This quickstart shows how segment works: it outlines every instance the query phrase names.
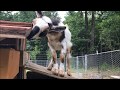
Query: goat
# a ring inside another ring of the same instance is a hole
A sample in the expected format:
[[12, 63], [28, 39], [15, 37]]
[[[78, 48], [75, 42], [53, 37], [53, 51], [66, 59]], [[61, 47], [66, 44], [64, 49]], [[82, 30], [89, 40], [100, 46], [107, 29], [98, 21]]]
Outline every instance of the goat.
[[[52, 71], [53, 74], [58, 75], [62, 77], [64, 77], [65, 73], [65, 68], [64, 61], [65, 57], [67, 61], [67, 75], [71, 76], [70, 68], [70, 64], [71, 50], [72, 45], [71, 38], [71, 33], [68, 28], [68, 26], [65, 26], [63, 23], [58, 21], [59, 20], [52, 20], [48, 17], [47, 16], [43, 16], [42, 12], [40, 11], [36, 11], [36, 16], [38, 17], [34, 19], [33, 22], [33, 26], [31, 31], [28, 37], [27, 38], [28, 40], [33, 39], [37, 39], [42, 36], [42, 35], [47, 36], [48, 42], [48, 46], [50, 50], [52, 57], [50, 62], [47, 68], [47, 69]], [[60, 65], [58, 65], [57, 60], [57, 55], [56, 51], [59, 50], [60, 52]], [[66, 27], [65, 28], [56, 30], [52, 30], [53, 27], [57, 26], [55, 27], [60, 26]]]

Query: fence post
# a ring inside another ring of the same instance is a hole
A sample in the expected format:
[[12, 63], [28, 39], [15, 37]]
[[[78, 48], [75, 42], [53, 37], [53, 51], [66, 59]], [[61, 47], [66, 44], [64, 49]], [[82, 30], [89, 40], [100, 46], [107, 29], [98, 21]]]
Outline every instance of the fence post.
[[112, 51], [111, 53], [111, 57], [112, 65], [112, 70], [113, 68], [113, 62]]
[[98, 69], [98, 73], [100, 73], [100, 66], [98, 65], [100, 65], [98, 57], [98, 51], [96, 51], [96, 58], [97, 56], [96, 60], [97, 58]]
[[47, 66], [48, 61], [47, 59], [45, 65], [46, 63], [46, 68]]
[[87, 55], [85, 55], [85, 73], [87, 70]]
[[82, 56], [82, 68], [84, 71], [85, 63], [85, 56]]
[[79, 74], [78, 65], [78, 59], [79, 59], [77, 55], [76, 59], [77, 58], [76, 64], [77, 74]]

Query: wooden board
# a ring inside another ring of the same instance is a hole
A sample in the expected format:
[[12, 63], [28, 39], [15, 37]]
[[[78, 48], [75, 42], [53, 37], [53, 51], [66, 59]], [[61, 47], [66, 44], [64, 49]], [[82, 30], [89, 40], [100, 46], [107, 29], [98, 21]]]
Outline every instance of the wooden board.
[[31, 30], [31, 27], [24, 27], [16, 26], [12, 26], [0, 25], [0, 30]]
[[0, 34], [4, 34], [17, 35], [22, 35], [27, 36], [30, 32], [32, 28], [32, 23], [22, 22], [16, 22], [6, 21], [0, 20]]
[[64, 77], [60, 77], [60, 76], [53, 75], [51, 71], [47, 70], [47, 68], [40, 65], [34, 64], [36, 63], [28, 62], [27, 63], [25, 66], [25, 69], [28, 69], [34, 72], [36, 72], [40, 74], [46, 75], [50, 77], [53, 77], [57, 79], [77, 79], [77, 78], [65, 75]]
[[13, 26], [22, 26], [23, 28], [23, 26], [27, 27], [31, 27], [32, 25], [32, 23], [24, 22], [16, 22], [6, 21], [0, 20], [0, 24], [2, 25]]
[[12, 79], [18, 74], [19, 70], [19, 63], [20, 57], [19, 59], [20, 55], [20, 52], [13, 49], [0, 49], [0, 79]]
[[26, 39], [26, 37], [22, 35], [16, 35], [4, 34], [0, 34], [0, 38], [13, 38], [22, 39]]

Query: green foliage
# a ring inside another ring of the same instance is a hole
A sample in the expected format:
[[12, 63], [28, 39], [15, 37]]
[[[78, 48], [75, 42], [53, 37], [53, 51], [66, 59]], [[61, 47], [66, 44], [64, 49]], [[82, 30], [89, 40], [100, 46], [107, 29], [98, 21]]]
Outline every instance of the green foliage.
[[105, 63], [104, 63], [100, 66], [100, 70], [105, 71], [111, 68], [111, 67], [109, 64]]
[[58, 15], [57, 11], [44, 11], [43, 14], [51, 18], [52, 19], [56, 19], [60, 20], [60, 16], [59, 18]]
[[100, 37], [102, 45], [105, 45], [106, 46], [108, 50], [112, 50], [119, 49], [120, 47], [120, 32], [119, 34], [120, 30], [120, 14], [112, 14], [114, 15], [110, 15], [107, 19], [103, 20], [101, 20], [103, 21], [99, 24], [101, 28]]
[[[120, 11], [96, 11], [95, 16], [95, 28], [94, 35], [95, 33], [94, 40], [94, 47], [91, 48], [90, 46], [91, 38], [91, 31], [92, 27], [91, 23], [92, 23], [91, 11], [87, 11], [88, 21], [88, 29], [86, 32], [85, 27], [85, 15], [84, 17], [85, 12], [83, 11], [68, 11], [67, 16], [64, 18], [66, 19], [64, 22], [66, 25], [67, 23], [72, 34], [72, 40], [73, 44], [72, 53], [73, 57], [75, 55], [81, 54], [79, 55], [86, 54], [85, 51], [87, 50], [88, 54], [93, 50], [98, 50], [98, 52], [106, 51], [111, 50], [120, 49]], [[0, 11], [0, 20], [5, 20], [23, 22], [32, 22], [32, 21], [36, 16], [34, 11], [20, 11], [14, 14], [13, 15], [12, 11]], [[27, 42], [27, 50], [29, 51], [33, 51], [32, 58], [36, 58], [34, 57], [33, 56], [42, 53], [41, 51], [46, 51], [44, 52], [49, 53], [47, 51], [48, 49], [47, 42], [46, 38], [44, 38], [42, 37], [41, 39], [33, 42]], [[60, 17], [58, 17], [58, 13], [55, 11], [44, 11], [44, 14], [49, 17], [51, 18], [55, 18], [60, 19]], [[49, 54], [48, 55], [48, 57], [50, 57]], [[86, 48], [87, 45], [87, 49]]]
[[[94, 35], [95, 33], [94, 40], [94, 47], [90, 47], [91, 37], [91, 33], [92, 35], [91, 30], [92, 26], [91, 25], [92, 22], [91, 17], [91, 11], [88, 11], [88, 31], [85, 31], [85, 21], [84, 12], [81, 11], [76, 12], [74, 11], [69, 11], [66, 17], [64, 18], [66, 18], [65, 23], [68, 24], [69, 27], [71, 32], [72, 32], [72, 36], [73, 48], [73, 53], [77, 53], [76, 52], [83, 54], [81, 53], [85, 54], [86, 44], [88, 44], [88, 47], [87, 52], [91, 52], [93, 50], [98, 50], [99, 52], [111, 50], [120, 49], [120, 32], [119, 34], [120, 30], [120, 11], [96, 11], [95, 16], [95, 28]], [[82, 12], [82, 14], [80, 13]]]
[[32, 22], [32, 21], [36, 16], [34, 11], [20, 11], [16, 13], [15, 13], [13, 17], [14, 21], [21, 22]]
[[13, 20], [13, 16], [11, 12], [13, 11], [0, 11], [0, 20], [4, 20], [11, 21]]
[[83, 32], [84, 28], [83, 25], [84, 27], [84, 23], [83, 16], [80, 16], [82, 15], [78, 12], [70, 11], [69, 13], [68, 11], [68, 16], [64, 18], [66, 18], [66, 21], [63, 23], [68, 24], [70, 30], [72, 34], [72, 38], [73, 46], [74, 51], [72, 52], [75, 52], [79, 50], [80, 51], [84, 49], [85, 48], [80, 46], [84, 45], [84, 41], [81, 41], [81, 37], [83, 39], [85, 39], [84, 35], [80, 36], [79, 33], [79, 32]]
[[51, 54], [50, 50], [47, 50], [47, 59], [50, 60], [51, 60]]
[[39, 52], [40, 51], [38, 46], [36, 45], [33, 50], [34, 51], [30, 51], [30, 56], [31, 60], [36, 60], [36, 56]]

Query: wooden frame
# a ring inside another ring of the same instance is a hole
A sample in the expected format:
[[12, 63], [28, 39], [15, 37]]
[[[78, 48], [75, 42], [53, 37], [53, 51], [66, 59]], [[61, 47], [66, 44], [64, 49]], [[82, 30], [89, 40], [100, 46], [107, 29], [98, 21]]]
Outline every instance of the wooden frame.
[[21, 39], [25, 39], [26, 37], [22, 35], [16, 35], [4, 34], [0, 34], [0, 38], [14, 38]]

